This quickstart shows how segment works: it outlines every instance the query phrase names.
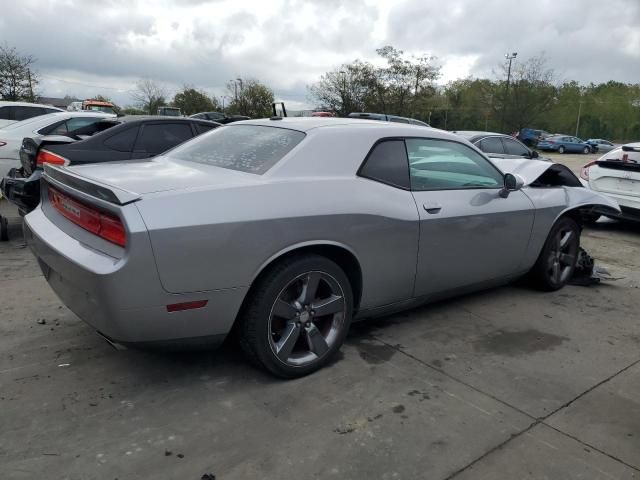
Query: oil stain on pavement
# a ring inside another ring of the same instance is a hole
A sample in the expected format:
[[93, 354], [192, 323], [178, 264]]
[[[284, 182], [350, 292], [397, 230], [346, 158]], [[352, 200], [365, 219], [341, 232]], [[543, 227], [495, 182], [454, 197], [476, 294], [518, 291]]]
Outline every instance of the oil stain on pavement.
[[569, 340], [569, 337], [560, 336], [532, 329], [527, 330], [515, 331], [497, 330], [481, 337], [474, 342], [474, 347], [475, 351], [490, 353], [507, 356], [519, 356], [538, 352], [551, 350]]

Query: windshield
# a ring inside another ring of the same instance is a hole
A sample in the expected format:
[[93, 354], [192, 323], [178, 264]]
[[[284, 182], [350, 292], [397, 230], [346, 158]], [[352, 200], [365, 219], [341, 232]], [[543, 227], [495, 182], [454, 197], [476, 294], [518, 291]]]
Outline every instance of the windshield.
[[168, 156], [172, 158], [200, 163], [255, 174], [263, 174], [280, 160], [305, 138], [305, 134], [299, 131], [282, 128], [253, 125], [238, 125], [219, 128], [171, 151]]

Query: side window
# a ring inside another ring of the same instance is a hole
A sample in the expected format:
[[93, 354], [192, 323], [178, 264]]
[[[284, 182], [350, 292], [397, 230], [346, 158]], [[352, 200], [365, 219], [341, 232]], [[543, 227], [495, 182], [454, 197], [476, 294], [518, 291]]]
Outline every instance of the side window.
[[202, 123], [194, 123], [197, 135], [204, 133], [209, 131], [215, 127], [215, 125], [206, 124]]
[[59, 110], [51, 108], [45, 108], [43, 109], [45, 114], [54, 113], [59, 112]]
[[193, 136], [190, 124], [186, 122], [182, 123], [177, 123], [161, 122], [163, 123], [144, 125], [141, 134], [137, 140], [135, 150], [149, 153], [155, 155], [163, 152], [189, 139]]
[[507, 138], [503, 138], [504, 145], [506, 154], [511, 155], [523, 156], [530, 157], [530, 152], [526, 147], [520, 143], [514, 140]]
[[363, 166], [360, 168], [359, 175], [376, 181], [405, 189], [410, 188], [409, 174], [405, 146], [403, 140], [384, 140], [374, 146], [368, 155]]
[[4, 114], [2, 118], [9, 120], [17, 120], [15, 119], [16, 107], [14, 106], [6, 106], [8, 107], [4, 107]]
[[487, 153], [504, 154], [504, 150], [503, 145], [499, 137], [490, 137], [483, 139], [480, 143], [480, 150]]
[[501, 173], [483, 157], [470, 148], [460, 143], [448, 141], [431, 139], [407, 139], [406, 143], [410, 169], [411, 188], [418, 191], [431, 190], [494, 188], [500, 188], [503, 184], [503, 178]]
[[28, 119], [42, 114], [42, 109], [38, 107], [17, 106], [14, 113], [16, 121], [20, 121]]
[[397, 117], [390, 117], [389, 120], [391, 122], [402, 123], [406, 123], [406, 124], [410, 123], [408, 119]]
[[115, 134], [104, 140], [103, 144], [109, 148], [116, 151], [125, 152], [131, 152], [133, 149], [134, 143], [136, 139], [139, 128], [138, 126], [133, 126], [135, 127], [128, 128]]
[[74, 117], [76, 118], [71, 118], [57, 126], [56, 128], [51, 131], [47, 132], [47, 134], [54, 135], [63, 135], [96, 122], [103, 119], [102, 118], [90, 117]]
[[10, 111], [9, 109], [12, 107], [0, 107], [0, 119], [5, 120], [10, 120], [10, 119], [9, 115]]

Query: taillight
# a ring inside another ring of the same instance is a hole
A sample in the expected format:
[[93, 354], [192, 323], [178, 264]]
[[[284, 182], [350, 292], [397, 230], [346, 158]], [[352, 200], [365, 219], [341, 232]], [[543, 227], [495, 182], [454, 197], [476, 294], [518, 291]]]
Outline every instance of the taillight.
[[53, 153], [46, 150], [40, 150], [36, 158], [36, 163], [39, 167], [46, 163], [58, 165], [67, 165], [70, 163], [69, 160], [59, 155]]
[[583, 166], [581, 169], [580, 174], [580, 178], [581, 178], [586, 181], [589, 181], [589, 168], [597, 163], [596, 161], [591, 161]]
[[545, 140], [546, 143], [551, 144], [555, 144], [556, 142], [552, 140]]
[[117, 217], [113, 215], [104, 213], [96, 209], [79, 202], [73, 199], [53, 188], [49, 186], [48, 193], [49, 199], [54, 208], [66, 218], [82, 228], [110, 242], [122, 247], [126, 247], [126, 233], [122, 221]]

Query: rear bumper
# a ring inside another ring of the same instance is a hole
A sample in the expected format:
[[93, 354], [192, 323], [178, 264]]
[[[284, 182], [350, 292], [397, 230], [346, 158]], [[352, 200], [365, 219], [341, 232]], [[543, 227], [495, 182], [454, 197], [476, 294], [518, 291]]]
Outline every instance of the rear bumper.
[[0, 189], [5, 197], [12, 203], [17, 206], [21, 214], [25, 214], [33, 210], [38, 204], [40, 200], [40, 182], [41, 172], [37, 171], [27, 178], [22, 175], [19, 169], [12, 168], [0, 182]]
[[[24, 227], [26, 240], [36, 257], [48, 283], [64, 304], [80, 318], [115, 343], [128, 344], [178, 344], [196, 339], [215, 338], [218, 342], [230, 331], [247, 291], [247, 287], [186, 294], [172, 294], [165, 291], [160, 284], [150, 247], [135, 258], [126, 255], [119, 260], [89, 247], [68, 235], [48, 219], [40, 207], [25, 217]], [[166, 305], [205, 299], [208, 304], [202, 308], [169, 313]]]

